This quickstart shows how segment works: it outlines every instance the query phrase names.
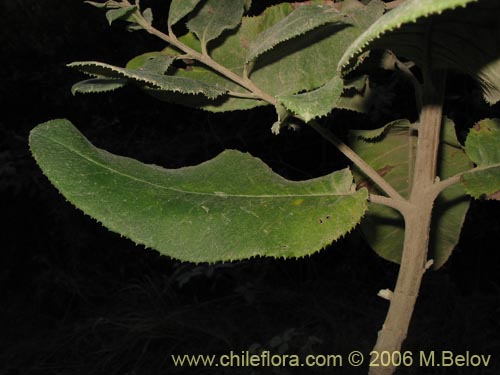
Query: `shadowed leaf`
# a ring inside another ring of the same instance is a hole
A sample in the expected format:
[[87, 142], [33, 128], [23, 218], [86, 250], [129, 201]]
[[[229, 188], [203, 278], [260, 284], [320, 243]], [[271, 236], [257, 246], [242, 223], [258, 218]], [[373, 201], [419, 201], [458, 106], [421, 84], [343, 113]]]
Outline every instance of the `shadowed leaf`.
[[389, 49], [396, 54], [412, 60], [420, 66], [424, 66], [426, 56], [432, 69], [452, 69], [466, 73], [474, 77], [481, 86], [485, 99], [491, 104], [500, 100], [500, 53], [498, 47], [500, 43], [500, 24], [497, 19], [500, 12], [500, 2], [496, 0], [407, 0], [401, 5], [387, 13], [362, 34], [346, 51], [338, 65], [339, 71], [346, 73], [353, 69], [363, 58], [363, 52], [373, 49]]
[[351, 130], [350, 133], [352, 136], [368, 141], [373, 141], [381, 137], [386, 134], [388, 130], [389, 130], [393, 127], [397, 127], [401, 129], [407, 129], [410, 125], [410, 121], [405, 119], [400, 119], [391, 122], [382, 127], [377, 129], [367, 130]]
[[194, 10], [194, 9], [198, 4], [201, 0], [172, 0], [170, 6], [168, 17], [168, 26], [172, 26], [182, 19], [184, 17]]
[[110, 26], [114, 21], [119, 20], [127, 20], [131, 15], [137, 11], [137, 7], [133, 5], [132, 5], [128, 7], [123, 7], [115, 9], [108, 10], [106, 13], [106, 17]]
[[191, 18], [187, 24], [188, 29], [197, 35], [202, 44], [205, 44], [221, 35], [223, 31], [235, 28], [241, 21], [243, 15], [245, 4], [245, 0], [206, 0], [202, 5], [198, 12]]
[[[400, 193], [404, 196], [408, 196], [409, 157], [409, 122], [405, 120], [397, 120], [377, 130], [363, 131], [357, 131], [351, 145], [356, 152], [373, 167]], [[443, 191], [436, 201], [433, 212], [433, 221], [429, 246], [430, 256], [434, 261], [434, 269], [439, 268], [447, 261], [458, 241], [469, 203], [464, 194], [464, 189], [460, 184], [456, 184]], [[361, 228], [369, 244], [376, 253], [386, 259], [397, 263], [401, 260], [404, 238], [404, 225], [403, 218], [393, 209], [380, 205], [370, 204], [366, 217], [361, 224]], [[457, 141], [452, 120], [446, 120], [443, 127], [438, 164], [438, 172], [441, 179], [445, 179], [470, 168], [470, 162]], [[366, 187], [380, 194], [358, 171], [354, 176], [359, 187]], [[416, 144], [416, 137], [412, 135], [414, 148]]]
[[247, 53], [246, 62], [253, 60], [263, 53], [272, 49], [275, 45], [303, 34], [320, 26], [328, 23], [340, 21], [345, 16], [331, 6], [308, 5], [299, 7], [285, 18], [263, 32], [252, 42]]

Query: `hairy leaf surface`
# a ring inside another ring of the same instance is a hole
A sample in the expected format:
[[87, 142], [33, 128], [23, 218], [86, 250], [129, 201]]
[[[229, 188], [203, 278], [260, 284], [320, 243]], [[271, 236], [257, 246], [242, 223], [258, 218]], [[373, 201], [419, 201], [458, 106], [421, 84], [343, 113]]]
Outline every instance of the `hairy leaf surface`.
[[175, 24], [191, 12], [193, 11], [200, 1], [201, 0], [172, 0], [170, 6], [168, 17], [168, 26], [172, 26]]
[[500, 119], [486, 119], [477, 123], [470, 131], [465, 144], [466, 152], [470, 159], [478, 166], [478, 170], [464, 174], [463, 180], [467, 193], [476, 198], [485, 197], [500, 200], [499, 192], [500, 190]]
[[[410, 167], [408, 163], [410, 147], [408, 121], [403, 120], [390, 123], [379, 130], [357, 131], [351, 145], [354, 150], [373, 167], [403, 196], [408, 197], [408, 179]], [[434, 206], [432, 227], [429, 247], [430, 255], [434, 260], [434, 268], [439, 268], [447, 261], [458, 241], [469, 203], [460, 184], [456, 184], [442, 192], [436, 201]], [[401, 216], [393, 209], [380, 205], [370, 204], [366, 217], [361, 224], [361, 228], [367, 240], [376, 253], [386, 259], [397, 263], [401, 260], [404, 238], [404, 222]], [[455, 134], [454, 125], [451, 120], [446, 120], [443, 129], [438, 164], [438, 172], [441, 179], [453, 176], [470, 168], [470, 162], [460, 146]], [[376, 187], [370, 185], [358, 172], [355, 177], [359, 187], [366, 187], [378, 193]], [[416, 144], [416, 137], [412, 136], [413, 148]]]
[[169, 56], [175, 59], [175, 56], [169, 55], [164, 53], [160, 51], [155, 51], [153, 52], [149, 52], [139, 55], [128, 61], [128, 62], [125, 67], [125, 68], [130, 69], [144, 69], [144, 66], [150, 61], [158, 57], [165, 56]]
[[328, 23], [340, 21], [345, 16], [332, 6], [309, 5], [299, 7], [282, 20], [258, 35], [256, 39], [251, 44], [247, 53], [246, 62], [253, 60], [263, 53], [272, 49], [275, 45], [303, 34], [318, 27]]
[[134, 5], [132, 5], [128, 7], [123, 7], [115, 9], [108, 10], [106, 13], [106, 17], [108, 21], [109, 25], [111, 25], [114, 21], [119, 20], [127, 20], [131, 15], [137, 11], [137, 7]]
[[407, 0], [401, 5], [386, 14], [361, 35], [347, 50], [338, 65], [338, 69], [344, 73], [350, 72], [361, 60], [363, 52], [372, 49], [389, 49], [399, 55], [414, 61], [417, 65], [424, 66], [426, 58], [433, 69], [449, 68], [469, 74], [475, 78], [481, 86], [485, 98], [490, 104], [500, 100], [500, 24], [497, 19], [500, 12], [500, 2], [496, 0]]
[[[281, 43], [257, 59], [251, 71], [250, 79], [259, 87], [273, 96], [290, 95], [319, 88], [331, 80], [337, 74], [336, 65], [345, 50], [366, 28], [383, 14], [384, 6], [380, 0], [373, 0], [367, 7], [360, 3], [358, 8], [348, 11], [342, 22], [326, 25], [290, 40]], [[290, 4], [285, 3], [267, 8], [261, 15], [253, 17], [243, 17], [241, 25], [234, 31], [222, 35], [217, 44], [213, 45], [209, 53], [216, 61], [242, 77], [248, 50], [259, 35], [288, 16], [294, 10]], [[228, 81], [211, 70], [194, 62], [188, 69], [178, 69], [172, 74], [216, 84], [234, 92], [246, 92], [240, 86]], [[187, 104], [217, 112], [252, 108], [266, 104], [259, 100], [235, 98], [222, 98], [215, 101], [193, 101]], [[191, 48], [201, 51], [200, 43], [189, 33], [178, 39]], [[162, 99], [184, 104], [185, 97], [177, 98], [169, 94]], [[167, 48], [166, 53], [183, 54], [172, 48]]]
[[313, 119], [327, 115], [333, 108], [336, 108], [341, 96], [343, 88], [343, 79], [336, 75], [332, 80], [328, 82], [323, 86], [313, 91], [294, 95], [280, 96], [278, 98], [285, 107], [294, 113], [300, 116], [307, 122]]
[[188, 29], [197, 35], [202, 44], [205, 44], [221, 35], [223, 31], [234, 29], [241, 21], [243, 15], [245, 4], [245, 0], [206, 0], [202, 5], [198, 12], [191, 18], [187, 24]]
[[74, 96], [77, 93], [87, 94], [88, 93], [101, 93], [113, 91], [117, 89], [121, 88], [125, 86], [128, 81], [124, 79], [106, 78], [93, 78], [78, 82], [72, 86], [71, 91]]
[[54, 120], [38, 126], [30, 134], [30, 145], [32, 152], [40, 167], [54, 185], [69, 201], [108, 228], [125, 236], [140, 244], [157, 249], [161, 253], [183, 260], [195, 262], [211, 262], [243, 259], [256, 256], [299, 257], [314, 253], [350, 231], [361, 219], [367, 207], [367, 189], [352, 191], [352, 175], [347, 169], [308, 181], [296, 182], [287, 180], [276, 174], [260, 160], [244, 153], [228, 150], [211, 160], [196, 166], [177, 169], [165, 169], [157, 166], [144, 164], [132, 159], [111, 154], [95, 147], [67, 120]]
[[[126, 79], [137, 84], [158, 90], [177, 92], [188, 94], [202, 94], [210, 98], [215, 98], [225, 93], [225, 90], [220, 89], [204, 82], [182, 77], [167, 76], [155, 71], [158, 67], [158, 60], [153, 64], [155, 70], [133, 69], [122, 68], [99, 62], [87, 61], [89, 62], [75, 62], [67, 65], [89, 75], [99, 78], [117, 78]], [[165, 61], [162, 61], [162, 67], [166, 66]]]

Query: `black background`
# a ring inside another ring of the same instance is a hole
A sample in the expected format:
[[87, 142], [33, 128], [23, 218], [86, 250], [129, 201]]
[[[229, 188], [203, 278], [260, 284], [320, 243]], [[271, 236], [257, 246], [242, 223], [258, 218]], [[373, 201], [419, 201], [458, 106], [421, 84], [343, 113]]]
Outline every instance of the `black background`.
[[[130, 87], [111, 94], [72, 97], [69, 87], [83, 76], [64, 67], [70, 61], [93, 60], [122, 65], [138, 54], [163, 48], [162, 42], [140, 32], [128, 33], [119, 22], [109, 28], [102, 12], [77, 0], [2, 0], [0, 95], [0, 211], [3, 218], [0, 235], [0, 374], [202, 374], [301, 373], [289, 368], [270, 369], [173, 368], [169, 353], [220, 354], [252, 348], [291, 354], [346, 354], [352, 350], [370, 351], [389, 304], [375, 295], [379, 289], [393, 287], [398, 267], [377, 257], [364, 243], [357, 232], [307, 259], [293, 260], [260, 259], [216, 265], [182, 263], [141, 247], [108, 231], [66, 202], [44, 177], [29, 154], [28, 132], [39, 123], [55, 118], [68, 118], [96, 145], [114, 153], [171, 168], [195, 164], [213, 157], [226, 148], [235, 148], [260, 157], [277, 172], [290, 179], [304, 179], [326, 174], [346, 163], [333, 148], [308, 129], [270, 134], [275, 110], [265, 109], [225, 114], [212, 114], [159, 102]], [[402, 374], [494, 374], [500, 367], [500, 335], [500, 307], [499, 202], [474, 202], [470, 208], [460, 242], [449, 261], [440, 271], [426, 274], [405, 348], [412, 350], [452, 350], [456, 353], [494, 354], [490, 368], [402, 369]], [[455, 119], [462, 135], [478, 118], [499, 115], [499, 108], [485, 106], [471, 80], [459, 75], [451, 75], [445, 111]], [[341, 133], [351, 124], [382, 125], [391, 119], [414, 116], [407, 107], [411, 100], [408, 87], [398, 87], [389, 107], [370, 117], [341, 112], [333, 113]], [[144, 6], [152, 6], [161, 29], [169, 2], [143, 0]], [[366, 374], [366, 369], [313, 369], [312, 373]], [[255, 1], [255, 14], [273, 1]], [[391, 82], [391, 74], [381, 73], [381, 81]]]

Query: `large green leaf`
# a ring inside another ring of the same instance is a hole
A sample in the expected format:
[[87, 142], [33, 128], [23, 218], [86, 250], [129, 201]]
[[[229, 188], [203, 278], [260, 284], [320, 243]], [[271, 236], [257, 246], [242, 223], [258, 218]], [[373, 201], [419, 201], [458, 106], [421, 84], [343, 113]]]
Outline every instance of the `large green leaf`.
[[[408, 197], [409, 153], [410, 147], [409, 121], [396, 121], [376, 131], [357, 131], [351, 145], [354, 150], [365, 160], [371, 164], [402, 196]], [[469, 206], [469, 202], [464, 195], [464, 189], [460, 184], [456, 184], [443, 191], [435, 203], [430, 242], [430, 255], [434, 260], [434, 268], [439, 268], [446, 262], [458, 241], [465, 216]], [[370, 204], [366, 217], [361, 224], [361, 228], [369, 244], [380, 256], [396, 263], [400, 262], [403, 248], [404, 234], [404, 223], [402, 217], [393, 209], [380, 205]], [[438, 163], [439, 175], [441, 179], [453, 176], [470, 168], [470, 162], [460, 146], [455, 134], [454, 125], [451, 120], [446, 120], [443, 129]], [[365, 186], [376, 191], [358, 172], [355, 177], [359, 187]], [[416, 145], [416, 137], [412, 136], [412, 145]]]
[[[342, 22], [326, 25], [299, 36], [276, 45], [273, 49], [260, 56], [255, 62], [250, 77], [255, 84], [266, 92], [274, 96], [286, 96], [316, 89], [323, 86], [337, 75], [336, 65], [345, 50], [366, 28], [383, 14], [384, 4], [378, 0], [373, 0], [366, 6], [356, 1], [359, 6], [347, 11]], [[234, 31], [222, 35], [212, 47], [210, 53], [214, 60], [239, 75], [243, 75], [247, 54], [252, 43], [264, 32], [281, 21], [293, 11], [292, 4], [285, 3], [267, 8], [261, 15], [253, 17], [243, 17], [241, 25]], [[228, 81], [208, 68], [195, 63], [187, 69], [180, 68], [171, 74], [218, 85], [228, 90], [242, 93], [247, 91], [238, 85]], [[194, 101], [188, 104], [212, 111], [226, 111], [252, 108], [266, 103], [258, 100], [235, 98], [221, 98], [215, 101]], [[193, 49], [200, 51], [200, 44], [192, 34], [186, 34], [178, 39]], [[185, 96], [169, 95], [161, 95], [162, 99], [175, 101], [184, 104]], [[182, 54], [171, 47], [164, 52]]]
[[427, 62], [434, 69], [450, 68], [472, 75], [479, 83], [482, 88], [485, 99], [491, 104], [500, 100], [500, 25], [498, 18], [500, 12], [500, 0], [407, 0], [400, 6], [384, 15], [359, 37], [346, 51], [338, 65], [340, 71], [347, 73], [361, 61], [363, 52], [372, 49], [390, 49], [398, 55], [403, 56], [422, 66]]
[[496, 199], [500, 200], [499, 192], [500, 190], [500, 119], [486, 119], [477, 123], [470, 131], [465, 144], [466, 152], [470, 159], [478, 166], [478, 170], [464, 174], [463, 180], [467, 193], [476, 198], [484, 197]]
[[201, 43], [205, 44], [221, 35], [223, 31], [235, 28], [241, 21], [245, 6], [245, 0], [206, 0], [196, 14], [191, 18], [187, 24], [188, 29], [196, 34]]
[[246, 61], [253, 60], [263, 53], [271, 49], [276, 45], [287, 40], [294, 38], [307, 32], [325, 24], [339, 21], [345, 16], [332, 6], [326, 6], [312, 5], [310, 6], [300, 6], [285, 18], [263, 32], [252, 42], [247, 53]]
[[162, 253], [183, 260], [197, 262], [226, 261], [261, 256], [284, 257], [300, 257], [314, 253], [350, 231], [361, 219], [367, 207], [367, 189], [355, 192], [352, 188], [352, 175], [347, 169], [308, 181], [295, 182], [286, 180], [275, 173], [261, 161], [247, 154], [236, 151], [226, 151], [211, 160], [196, 166], [169, 170], [157, 166], [144, 164], [132, 159], [111, 154], [95, 147], [67, 120], [54, 120], [38, 126], [30, 133], [30, 148], [40, 167], [54, 185], [69, 201], [108, 228], [125, 236], [140, 244], [156, 249]]

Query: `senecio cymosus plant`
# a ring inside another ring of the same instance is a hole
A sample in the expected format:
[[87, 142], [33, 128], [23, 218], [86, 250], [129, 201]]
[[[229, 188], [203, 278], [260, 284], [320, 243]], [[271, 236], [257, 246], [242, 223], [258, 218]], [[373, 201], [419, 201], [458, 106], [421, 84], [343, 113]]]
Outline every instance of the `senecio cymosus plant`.
[[[257, 17], [244, 16], [251, 5], [249, 0], [172, 0], [166, 25], [154, 26], [152, 9], [142, 9], [138, 1], [86, 2], [104, 10], [109, 23], [122, 20], [130, 30], [142, 30], [165, 42], [165, 49], [136, 56], [123, 68], [96, 61], [75, 62], [68, 65], [91, 77], [72, 86], [73, 93], [96, 93], [112, 91], [131, 83], [157, 99], [216, 112], [244, 110], [267, 105], [275, 107], [277, 116], [270, 130], [276, 134], [297, 123], [312, 127], [350, 160], [353, 166], [309, 181], [289, 181], [276, 174], [258, 158], [230, 149], [200, 165], [171, 170], [149, 165], [96, 148], [67, 120], [54, 120], [40, 125], [31, 131], [30, 146], [35, 159], [50, 181], [70, 202], [108, 228], [161, 253], [187, 262], [210, 262], [231, 261], [260, 256], [291, 258], [314, 254], [359, 225], [370, 246], [378, 255], [401, 265], [394, 291], [382, 290], [379, 294], [391, 303], [374, 348], [369, 374], [392, 374], [399, 363], [376, 363], [380, 352], [398, 353], [405, 339], [423, 275], [430, 268], [438, 269], [446, 262], [456, 244], [471, 199], [500, 199], [500, 120], [487, 118], [472, 125], [463, 146], [457, 139], [453, 122], [443, 115], [443, 97], [448, 69], [468, 74], [476, 80], [486, 102], [493, 104], [500, 100], [500, 1], [495, 0], [315, 1], [282, 4], [269, 7]], [[324, 118], [337, 108], [363, 112], [370, 94], [370, 71], [366, 66], [395, 70], [413, 84], [418, 122], [403, 119], [386, 124], [375, 130], [354, 130], [346, 143], [337, 137], [333, 128], [322, 125]]]

